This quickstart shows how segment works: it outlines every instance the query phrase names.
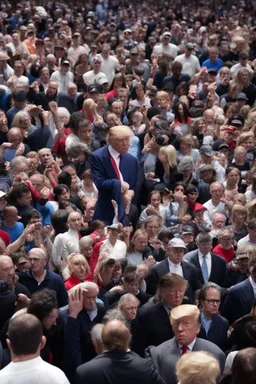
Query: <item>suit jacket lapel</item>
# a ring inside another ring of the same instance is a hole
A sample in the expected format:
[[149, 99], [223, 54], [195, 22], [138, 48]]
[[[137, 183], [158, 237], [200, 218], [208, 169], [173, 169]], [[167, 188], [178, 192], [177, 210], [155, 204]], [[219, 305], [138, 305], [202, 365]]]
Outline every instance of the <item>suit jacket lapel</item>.
[[117, 179], [117, 175], [115, 170], [111, 162], [110, 158], [110, 154], [108, 148], [108, 146], [105, 146], [104, 149], [102, 157], [103, 161], [103, 164], [106, 170], [108, 180], [109, 179]]

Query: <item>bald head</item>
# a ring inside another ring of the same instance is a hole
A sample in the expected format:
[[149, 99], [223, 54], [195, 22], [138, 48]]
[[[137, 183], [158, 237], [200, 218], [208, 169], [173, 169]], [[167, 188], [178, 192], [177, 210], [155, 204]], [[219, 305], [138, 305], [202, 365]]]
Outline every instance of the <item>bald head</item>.
[[130, 332], [129, 330], [123, 322], [119, 320], [111, 320], [105, 325], [104, 326], [102, 332], [102, 342], [106, 350], [110, 350], [117, 349], [122, 351], [126, 351], [129, 347], [130, 342], [131, 338]]
[[[6, 282], [9, 286], [11, 288], [14, 281], [14, 268], [12, 259], [9, 256], [5, 255], [1, 254], [3, 255], [0, 255], [0, 280], [2, 280]], [[6, 245], [5, 248], [6, 250]]]

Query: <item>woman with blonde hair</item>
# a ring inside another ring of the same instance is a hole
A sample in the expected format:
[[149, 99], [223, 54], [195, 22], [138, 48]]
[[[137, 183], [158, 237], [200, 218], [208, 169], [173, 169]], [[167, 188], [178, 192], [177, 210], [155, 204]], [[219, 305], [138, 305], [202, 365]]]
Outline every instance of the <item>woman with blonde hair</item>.
[[252, 220], [256, 219], [256, 199], [253, 199], [253, 200], [248, 203], [247, 203], [245, 207], [247, 208], [248, 212], [248, 221], [252, 221]]
[[231, 80], [231, 83], [237, 84], [237, 92], [241, 92], [245, 93], [248, 99], [247, 103], [251, 106], [253, 105], [256, 97], [256, 89], [255, 85], [251, 83], [251, 81], [253, 77], [253, 73], [249, 72], [247, 68], [241, 68], [237, 73], [233, 80]]
[[159, 183], [155, 185], [154, 189], [159, 190], [163, 190], [166, 188], [170, 188], [175, 184], [175, 180], [174, 177], [176, 172], [178, 160], [177, 162], [177, 153], [175, 148], [171, 145], [166, 145], [168, 146], [164, 146], [160, 147], [156, 164], [156, 169], [155, 171], [157, 176], [159, 177], [160, 181]]
[[256, 124], [256, 111], [252, 111], [249, 113], [244, 125], [243, 131], [247, 132], [248, 131], [253, 131], [255, 134]]
[[191, 156], [196, 164], [200, 157], [199, 151], [198, 149], [192, 148], [194, 142], [193, 140], [193, 136], [190, 134], [187, 135], [183, 136], [180, 137], [179, 142], [179, 149], [177, 152], [177, 156], [178, 162], [181, 161], [184, 156]]
[[168, 122], [172, 122], [174, 118], [174, 114], [172, 112], [172, 103], [170, 99], [170, 97], [168, 93], [164, 91], [158, 91], [156, 95], [156, 101], [164, 116], [167, 118]]
[[129, 264], [136, 265], [138, 265], [144, 262], [144, 258], [143, 253], [145, 249], [148, 244], [148, 235], [146, 231], [142, 229], [138, 229], [134, 234], [129, 246], [128, 251], [126, 258]]
[[231, 212], [231, 227], [234, 233], [234, 237], [237, 242], [242, 238], [246, 236], [248, 232], [247, 233], [247, 228], [245, 224], [247, 222], [248, 216], [248, 209], [245, 207], [238, 204], [234, 204], [232, 209]]
[[65, 287], [67, 291], [78, 284], [85, 281], [90, 271], [90, 268], [88, 263], [86, 259], [82, 254], [78, 253], [73, 253], [68, 256], [67, 261], [67, 270], [70, 276], [64, 283]]
[[251, 131], [247, 132], [242, 132], [238, 137], [236, 142], [236, 146], [240, 146], [244, 147], [247, 151], [252, 148], [254, 147], [254, 133]]
[[181, 356], [176, 366], [176, 374], [180, 384], [216, 384], [216, 381], [220, 374], [220, 369], [219, 364], [215, 357], [209, 353], [204, 351], [194, 351], [196, 352], [187, 353]]

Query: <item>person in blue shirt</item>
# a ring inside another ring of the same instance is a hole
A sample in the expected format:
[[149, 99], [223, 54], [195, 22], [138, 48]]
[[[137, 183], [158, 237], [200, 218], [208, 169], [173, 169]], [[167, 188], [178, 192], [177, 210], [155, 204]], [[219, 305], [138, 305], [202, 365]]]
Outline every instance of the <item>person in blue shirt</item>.
[[208, 69], [214, 69], [218, 73], [220, 69], [223, 65], [223, 61], [222, 60], [218, 58], [218, 50], [216, 47], [212, 47], [211, 49], [210, 47], [208, 51], [209, 55], [209, 59], [205, 60], [202, 64], [202, 66], [207, 68]]
[[3, 214], [3, 219], [2, 229], [10, 235], [11, 243], [15, 242], [21, 235], [24, 231], [24, 227], [23, 223], [17, 221], [19, 217], [18, 216], [18, 211], [16, 207], [12, 206], [8, 206], [4, 209]]

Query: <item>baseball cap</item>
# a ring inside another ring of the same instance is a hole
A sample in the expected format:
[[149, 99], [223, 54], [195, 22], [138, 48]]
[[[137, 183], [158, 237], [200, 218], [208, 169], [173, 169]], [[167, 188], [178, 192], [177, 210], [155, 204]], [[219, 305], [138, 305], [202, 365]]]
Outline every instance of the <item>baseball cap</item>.
[[194, 49], [194, 44], [192, 43], [187, 43], [186, 46], [187, 49], [192, 50]]
[[97, 82], [100, 86], [104, 84], [108, 83], [108, 80], [106, 76], [104, 75], [102, 75], [102, 76], [98, 78]]
[[240, 100], [238, 99], [242, 100], [246, 100], [247, 102], [248, 99], [245, 93], [241, 92], [239, 92], [236, 96], [236, 100]]
[[0, 191], [0, 198], [1, 198], [7, 194], [3, 191]]
[[87, 92], [90, 93], [99, 93], [99, 90], [96, 84], [91, 84], [93, 85], [89, 85], [87, 89]]
[[196, 212], [201, 210], [205, 210], [204, 211], [208, 209], [201, 204], [197, 202], [194, 207], [194, 210], [192, 211]]
[[224, 141], [220, 140], [216, 140], [218, 141], [214, 142], [213, 146], [213, 150], [216, 151], [217, 151], [223, 148], [229, 148], [228, 143], [227, 145]]
[[138, 54], [138, 49], [136, 48], [132, 48], [130, 52], [132, 54]]
[[163, 33], [163, 37], [167, 36], [170, 37], [171, 37], [171, 36], [170, 32], [167, 31]]
[[108, 226], [107, 225], [107, 229], [110, 229], [119, 230], [119, 228], [118, 224], [113, 224]]
[[225, 132], [228, 132], [234, 135], [235, 133], [236, 127], [230, 126], [226, 126], [224, 129]]
[[124, 32], [125, 33], [132, 33], [132, 30], [128, 28], [129, 29], [125, 29]]
[[236, 260], [243, 259], [241, 258], [246, 258], [250, 259], [250, 255], [247, 253], [242, 253], [237, 255], [236, 256]]
[[70, 63], [69, 59], [65, 58], [62, 58], [61, 61], [61, 65], [65, 64], [63, 65], [67, 64], [70, 65]]
[[214, 68], [208, 68], [208, 73], [217, 74], [217, 70]]
[[252, 220], [254, 221], [249, 222], [247, 225], [248, 228], [252, 229], [256, 229], [256, 220]]
[[182, 248], [186, 249], [186, 248], [185, 244], [183, 240], [178, 238], [174, 238], [172, 239], [168, 242], [168, 246], [169, 245], [175, 248]]
[[233, 114], [228, 120], [228, 124], [229, 124], [233, 126], [238, 127], [238, 128], [243, 126], [245, 120], [243, 116], [239, 114]]
[[192, 226], [188, 225], [183, 225], [182, 228], [182, 234], [194, 234], [194, 228]]
[[72, 36], [72, 38], [76, 37], [80, 37], [82, 35], [78, 32], [75, 32]]
[[205, 155], [210, 157], [214, 155], [214, 153], [211, 146], [209, 145], [202, 145], [199, 150], [199, 152], [205, 154]]

